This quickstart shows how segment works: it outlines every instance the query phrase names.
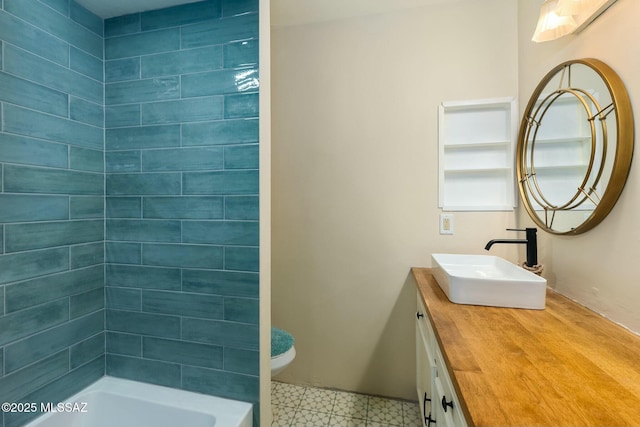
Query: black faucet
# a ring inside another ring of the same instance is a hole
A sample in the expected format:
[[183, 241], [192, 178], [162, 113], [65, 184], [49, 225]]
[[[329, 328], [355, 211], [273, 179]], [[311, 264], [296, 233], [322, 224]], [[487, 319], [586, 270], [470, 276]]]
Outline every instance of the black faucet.
[[485, 247], [485, 250], [489, 250], [493, 244], [499, 243], [518, 244], [526, 244], [526, 265], [529, 267], [533, 267], [537, 265], [537, 228], [527, 228], [525, 229], [506, 229], [509, 231], [526, 231], [526, 239], [498, 239], [490, 240]]

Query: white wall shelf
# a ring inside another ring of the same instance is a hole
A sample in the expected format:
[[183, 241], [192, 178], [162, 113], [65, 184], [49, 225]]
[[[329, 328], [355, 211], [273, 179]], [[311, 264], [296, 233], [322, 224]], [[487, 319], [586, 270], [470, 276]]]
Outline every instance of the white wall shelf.
[[515, 205], [514, 148], [517, 132], [518, 117], [516, 100], [512, 98], [491, 99], [455, 102], [443, 102], [439, 107], [439, 207], [446, 211], [502, 211], [513, 210]]

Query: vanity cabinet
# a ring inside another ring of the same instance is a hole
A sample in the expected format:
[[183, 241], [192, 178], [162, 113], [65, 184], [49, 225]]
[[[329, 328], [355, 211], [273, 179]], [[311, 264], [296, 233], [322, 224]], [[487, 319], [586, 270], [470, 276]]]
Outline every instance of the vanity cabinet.
[[416, 318], [417, 388], [425, 427], [492, 426], [640, 426], [640, 337], [548, 288], [545, 310], [536, 310], [456, 304], [450, 302], [435, 281], [431, 269], [414, 268], [413, 273], [418, 291]]
[[418, 292], [416, 316], [416, 371], [417, 391], [422, 417], [423, 427], [443, 426], [448, 427], [465, 427], [466, 423], [453, 387], [441, 352], [438, 346], [433, 329], [426, 310]]

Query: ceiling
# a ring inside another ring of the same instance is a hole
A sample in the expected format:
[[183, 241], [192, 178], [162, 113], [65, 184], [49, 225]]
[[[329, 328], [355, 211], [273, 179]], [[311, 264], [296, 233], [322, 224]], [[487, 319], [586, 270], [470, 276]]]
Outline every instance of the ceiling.
[[[450, 3], [463, 0], [271, 0], [271, 20], [273, 26], [299, 25], [314, 22], [321, 22], [358, 16], [382, 13], [417, 7], [442, 3]], [[192, 3], [198, 0], [75, 0], [80, 4], [103, 19], [139, 12], [158, 9], [188, 3]]]

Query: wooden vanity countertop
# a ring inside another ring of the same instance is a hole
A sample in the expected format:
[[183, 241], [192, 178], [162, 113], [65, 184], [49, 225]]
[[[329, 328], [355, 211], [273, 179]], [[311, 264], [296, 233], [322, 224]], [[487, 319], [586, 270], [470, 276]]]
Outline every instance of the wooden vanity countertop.
[[436, 282], [428, 268], [413, 268], [412, 271], [436, 335], [463, 412], [470, 426], [640, 426], [640, 337], [548, 288], [545, 310], [531, 310], [465, 305], [451, 303]]

